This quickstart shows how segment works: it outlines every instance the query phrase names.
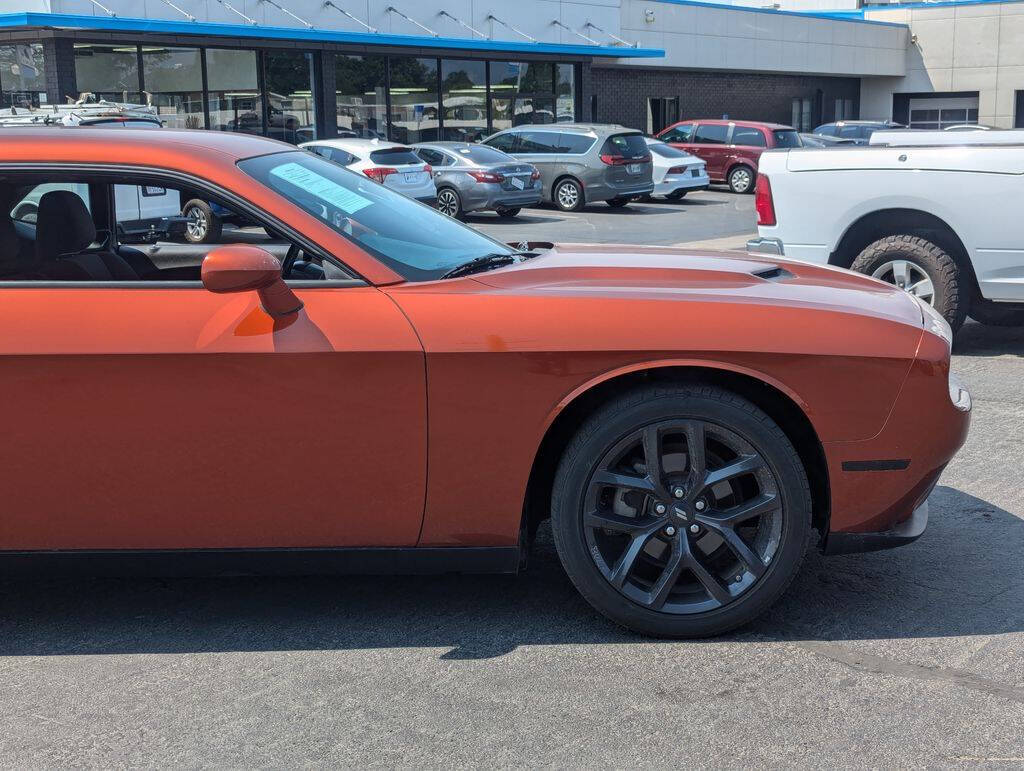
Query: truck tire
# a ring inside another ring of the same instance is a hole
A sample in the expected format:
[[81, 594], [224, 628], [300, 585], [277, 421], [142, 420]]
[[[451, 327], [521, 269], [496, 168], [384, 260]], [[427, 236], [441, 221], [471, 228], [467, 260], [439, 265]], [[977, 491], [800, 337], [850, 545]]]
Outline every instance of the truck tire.
[[946, 320], [955, 333], [966, 319], [968, 303], [960, 268], [955, 259], [940, 247], [921, 237], [903, 234], [886, 236], [867, 246], [853, 261], [851, 269], [893, 284], [930, 303]]
[[200, 244], [210, 244], [219, 242], [222, 234], [223, 223], [207, 202], [201, 199], [191, 199], [182, 208], [182, 214], [187, 220], [185, 238], [189, 243]]
[[970, 317], [984, 325], [1001, 327], [1024, 326], [1024, 308], [1019, 305], [1012, 304], [996, 303], [989, 300], [975, 299], [972, 303], [969, 313]]

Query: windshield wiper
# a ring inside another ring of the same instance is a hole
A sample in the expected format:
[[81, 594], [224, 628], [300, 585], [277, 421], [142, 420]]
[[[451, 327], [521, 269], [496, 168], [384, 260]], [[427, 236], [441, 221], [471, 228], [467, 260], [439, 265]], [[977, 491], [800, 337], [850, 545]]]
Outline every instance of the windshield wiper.
[[491, 253], [470, 260], [451, 269], [439, 278], [443, 279], [452, 278], [503, 266], [517, 263], [523, 260], [536, 256], [534, 252], [513, 252], [509, 253]]

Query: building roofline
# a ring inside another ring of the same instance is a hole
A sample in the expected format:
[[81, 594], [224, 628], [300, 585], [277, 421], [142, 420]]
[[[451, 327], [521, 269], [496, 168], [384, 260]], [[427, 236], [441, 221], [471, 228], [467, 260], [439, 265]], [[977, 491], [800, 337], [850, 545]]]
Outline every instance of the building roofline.
[[[834, 21], [854, 22], [864, 24], [905, 28], [909, 26], [905, 23], [881, 21], [865, 19], [859, 11], [844, 12], [812, 11], [786, 11], [768, 8], [759, 8], [696, 0], [653, 0], [653, 2], [712, 8], [720, 10], [727, 10], [798, 17], [803, 18], [819, 18]], [[946, 4], [961, 4], [956, 2], [938, 4], [934, 3], [924, 3], [922, 7], [933, 7]], [[963, 0], [967, 2], [1001, 2], [1007, 0]], [[881, 6], [882, 9], [897, 8], [906, 6]]]
[[416, 47], [495, 53], [537, 53], [576, 56], [627, 58], [664, 58], [665, 52], [661, 49], [614, 46], [527, 42], [404, 35], [336, 30], [310, 29], [254, 25], [228, 24], [181, 20], [148, 19], [34, 12], [0, 13], [0, 29], [44, 27], [71, 30], [89, 30], [108, 32], [137, 32], [172, 35], [203, 35], [258, 40], [286, 40], [300, 42]]

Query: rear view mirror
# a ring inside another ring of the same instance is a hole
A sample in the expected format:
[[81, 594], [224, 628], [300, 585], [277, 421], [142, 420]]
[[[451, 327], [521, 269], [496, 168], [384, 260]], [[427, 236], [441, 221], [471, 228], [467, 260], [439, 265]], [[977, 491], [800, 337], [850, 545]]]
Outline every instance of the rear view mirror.
[[201, 277], [204, 287], [209, 291], [217, 294], [242, 292], [256, 290], [264, 310], [272, 317], [286, 316], [297, 312], [303, 307], [303, 303], [284, 282], [281, 275], [281, 265], [275, 257], [265, 250], [254, 246], [237, 244], [219, 247], [211, 251], [202, 262]]

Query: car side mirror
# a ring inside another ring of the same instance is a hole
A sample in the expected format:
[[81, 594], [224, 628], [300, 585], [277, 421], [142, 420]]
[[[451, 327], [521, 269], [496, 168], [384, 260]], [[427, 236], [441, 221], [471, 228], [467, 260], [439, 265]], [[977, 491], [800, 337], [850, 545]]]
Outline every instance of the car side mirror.
[[258, 294], [264, 310], [271, 316], [276, 318], [296, 313], [303, 308], [303, 303], [285, 283], [281, 274], [281, 263], [266, 250], [253, 246], [237, 244], [218, 247], [207, 254], [202, 263], [201, 278], [204, 286], [208, 291], [219, 294], [244, 292], [255, 290]]

